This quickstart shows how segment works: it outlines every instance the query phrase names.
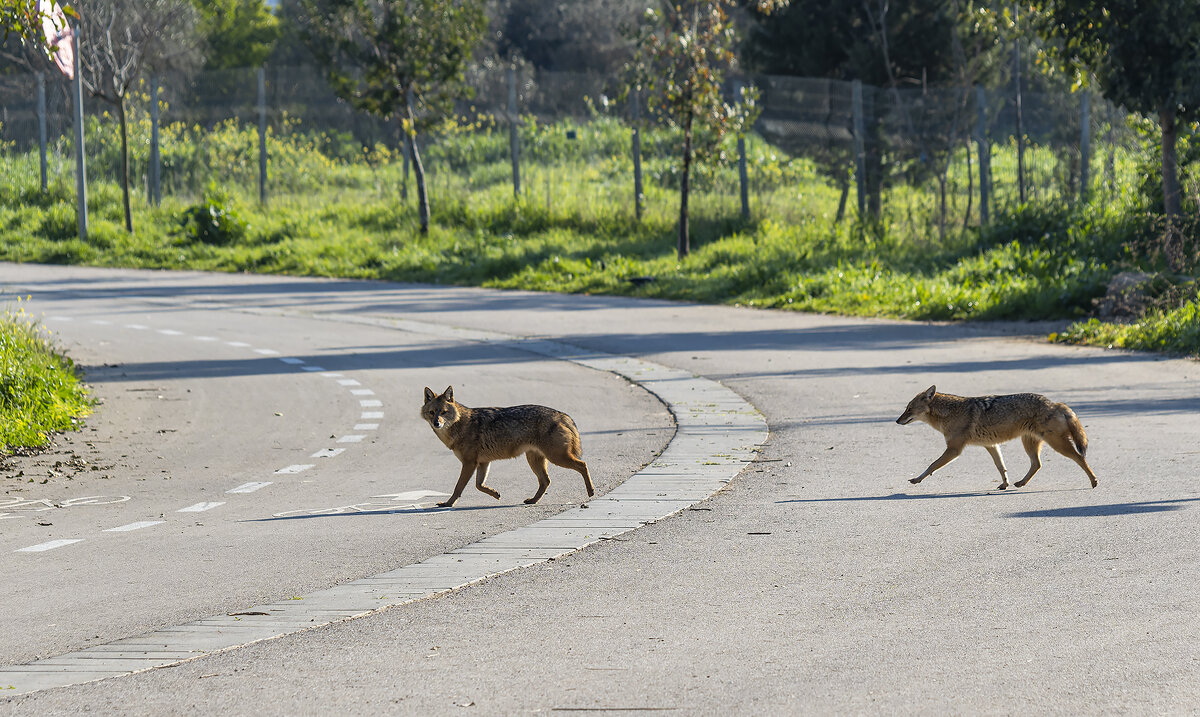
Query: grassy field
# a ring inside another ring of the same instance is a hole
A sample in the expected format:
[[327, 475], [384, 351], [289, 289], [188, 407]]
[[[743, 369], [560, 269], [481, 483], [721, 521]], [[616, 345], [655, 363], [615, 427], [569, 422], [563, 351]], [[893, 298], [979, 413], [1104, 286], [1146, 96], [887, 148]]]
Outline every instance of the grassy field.
[[90, 411], [86, 389], [79, 378], [71, 360], [56, 352], [44, 329], [40, 328], [18, 303], [16, 307], [0, 312], [0, 457], [18, 449], [46, 445], [50, 432], [70, 430]]
[[[1114, 176], [1097, 180], [1097, 201], [1080, 208], [1043, 186], [1040, 201], [1017, 207], [1013, 188], [999, 181], [991, 226], [979, 228], [977, 206], [968, 213], [966, 154], [956, 155], [947, 174], [947, 216], [942, 220], [936, 176], [918, 176], [885, 189], [883, 221], [869, 230], [853, 221], [853, 192], [843, 222], [834, 221], [840, 192], [811, 159], [788, 156], [756, 137], [748, 138], [752, 219], [740, 218], [736, 173], [730, 162], [702, 164], [693, 183], [692, 254], [681, 261], [674, 255], [677, 200], [673, 133], [644, 132], [646, 211], [639, 222], [634, 215], [628, 129], [603, 117], [586, 124], [527, 125], [522, 130], [523, 192], [513, 197], [506, 130], [482, 127], [438, 139], [425, 149], [433, 209], [430, 234], [418, 235], [413, 185], [401, 200], [402, 164], [385, 147], [363, 149], [342, 138], [310, 135], [293, 126], [270, 135], [271, 185], [267, 206], [257, 203], [255, 134], [232, 123], [206, 131], [177, 126], [164, 130], [165, 198], [160, 208], [135, 197], [133, 236], [121, 228], [119, 188], [108, 178], [115, 163], [110, 138], [95, 124], [95, 173], [89, 196], [92, 235], [86, 244], [76, 239], [71, 168], [60, 161], [48, 193], [38, 190], [36, 158], [32, 154], [0, 153], [0, 257], [5, 260], [368, 278], [538, 290], [643, 296], [857, 315], [939, 320], [1087, 318], [1112, 274], [1127, 268], [1161, 269], [1162, 259], [1146, 248], [1154, 221], [1138, 212], [1136, 157], [1122, 151], [1114, 157]], [[1194, 328], [1197, 296], [1193, 295], [1132, 325], [1081, 322], [1058, 339], [1196, 354], [1200, 347]], [[1026, 163], [1049, 184], [1060, 161], [1049, 149], [1032, 147]], [[1005, 177], [1016, 161], [1010, 147], [997, 146], [992, 158], [994, 176]], [[135, 123], [133, 146], [147, 129]]]

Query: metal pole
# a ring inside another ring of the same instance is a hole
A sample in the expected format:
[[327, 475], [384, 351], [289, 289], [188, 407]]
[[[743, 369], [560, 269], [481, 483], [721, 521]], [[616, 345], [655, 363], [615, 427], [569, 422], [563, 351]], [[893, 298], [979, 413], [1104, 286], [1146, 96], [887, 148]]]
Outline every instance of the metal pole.
[[1081, 125], [1080, 148], [1081, 163], [1079, 200], [1081, 204], [1086, 204], [1088, 199], [1090, 175], [1090, 94], [1085, 91], [1081, 98]]
[[267, 182], [267, 164], [268, 160], [266, 142], [266, 133], [267, 129], [266, 114], [265, 81], [265, 69], [260, 67], [257, 72], [258, 107], [259, 119], [258, 133], [259, 141], [259, 184], [260, 204], [266, 205], [267, 196], [266, 192]]
[[852, 84], [853, 129], [856, 167], [855, 173], [858, 211], [860, 219], [865, 216], [866, 209], [865, 180], [865, 138], [863, 96], [863, 89], [861, 81], [855, 80]]
[[159, 112], [158, 89], [159, 85], [157, 77], [151, 77], [151, 133], [150, 156], [150, 194], [149, 199], [152, 205], [159, 206], [161, 199], [161, 181], [159, 131]]
[[41, 191], [46, 192], [48, 183], [46, 108], [45, 74], [38, 72], [37, 77], [37, 110], [39, 133]]
[[640, 222], [643, 212], [643, 181], [641, 161], [640, 132], [640, 93], [638, 89], [634, 89], [631, 94], [631, 118], [632, 128], [631, 133], [634, 176], [635, 206], [635, 216]]
[[509, 67], [508, 72], [508, 116], [510, 128], [510, 152], [512, 167], [512, 176], [514, 197], [520, 197], [520, 169], [519, 165], [520, 149], [517, 107], [517, 95], [516, 72], [514, 67]]
[[75, 134], [78, 234], [81, 241], [86, 242], [88, 238], [87, 197], [86, 184], [86, 164], [85, 160], [82, 97], [82, 84], [79, 47], [80, 26], [76, 24], [73, 35], [74, 65], [73, 97], [75, 108]]
[[[1024, 166], [1024, 146], [1022, 100], [1021, 83], [1021, 64], [1020, 39], [1019, 34], [1014, 41], [1014, 69], [1016, 124], [1017, 156], [1017, 174], [1019, 194], [1019, 200], [1021, 204], [1026, 204], [1026, 190]], [[1013, 8], [1014, 26], [1018, 20], [1018, 5], [1014, 4]]]
[[980, 220], [981, 226], [987, 226], [989, 222], [989, 206], [991, 190], [990, 183], [990, 144], [988, 139], [986, 90], [981, 87], [976, 87], [976, 97], [978, 118], [976, 132], [976, 139], [979, 162], [980, 196]]
[[[748, 175], [746, 155], [745, 135], [744, 130], [738, 134], [737, 141], [739, 181], [742, 219], [746, 221], [750, 220], [750, 214], [748, 184]], [[737, 98], [741, 97], [743, 89], [742, 83], [738, 81], [735, 85], [735, 94]]]

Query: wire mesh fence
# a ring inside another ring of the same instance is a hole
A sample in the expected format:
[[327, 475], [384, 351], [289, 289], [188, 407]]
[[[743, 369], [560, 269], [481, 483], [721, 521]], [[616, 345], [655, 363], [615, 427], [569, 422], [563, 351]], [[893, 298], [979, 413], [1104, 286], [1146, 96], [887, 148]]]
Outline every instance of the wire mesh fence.
[[[919, 239], [945, 239], [1025, 202], [1111, 201], [1138, 181], [1136, 163], [1147, 149], [1121, 109], [1087, 93], [1023, 94], [1019, 106], [1012, 88], [888, 89], [826, 79], [764, 76], [740, 79], [758, 89], [761, 113], [742, 145], [729, 139], [694, 169], [695, 211], [716, 221], [735, 218], [748, 208], [750, 218], [787, 222], [844, 222], [862, 216]], [[215, 185], [262, 196], [268, 203], [365, 192], [412, 203], [411, 171], [399, 121], [359, 112], [334, 93], [316, 67], [285, 67], [239, 70], [147, 79], [128, 98], [131, 178], [145, 202], [161, 196], [191, 199]], [[442, 201], [469, 202], [484, 196], [511, 197], [552, 210], [567, 205], [585, 218], [636, 218], [643, 208], [669, 218], [678, 200], [681, 135], [617, 79], [598, 74], [515, 71], [485, 66], [469, 73], [473, 95], [458, 102], [452, 119], [427, 124], [418, 142], [431, 194]], [[16, 171], [36, 172], [44, 153], [49, 179], [74, 180], [69, 83], [58, 76], [0, 75], [0, 152]], [[115, 107], [90, 98], [84, 102], [89, 180], [117, 181], [121, 169]]]

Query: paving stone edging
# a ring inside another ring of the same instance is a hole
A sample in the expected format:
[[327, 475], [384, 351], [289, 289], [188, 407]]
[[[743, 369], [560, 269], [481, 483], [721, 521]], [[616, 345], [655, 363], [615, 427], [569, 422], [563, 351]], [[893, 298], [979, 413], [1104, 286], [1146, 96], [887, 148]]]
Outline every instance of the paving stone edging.
[[449, 327], [415, 321], [307, 314], [311, 317], [380, 325], [416, 333], [502, 345], [619, 375], [655, 394], [673, 412], [678, 430], [658, 459], [608, 493], [581, 506], [401, 568], [289, 600], [251, 607], [237, 613], [210, 617], [70, 653], [0, 669], [0, 696], [7, 697], [113, 677], [172, 665], [257, 642], [365, 616], [556, 558], [680, 512], [720, 491], [743, 470], [769, 436], [766, 421], [751, 404], [715, 381], [640, 359], [591, 351], [555, 341]]

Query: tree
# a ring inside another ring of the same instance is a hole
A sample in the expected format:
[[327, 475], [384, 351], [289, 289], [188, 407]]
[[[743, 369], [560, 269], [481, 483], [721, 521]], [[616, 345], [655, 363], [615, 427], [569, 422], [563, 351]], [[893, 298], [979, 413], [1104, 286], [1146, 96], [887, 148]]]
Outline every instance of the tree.
[[504, 57], [521, 57], [535, 68], [555, 71], [616, 73], [628, 62], [631, 52], [628, 36], [621, 30], [635, 25], [645, 6], [644, 0], [589, 0], [585, 2], [564, 2], [560, 0], [499, 0], [493, 7], [493, 24], [497, 55]]
[[262, 66], [271, 53], [280, 34], [279, 22], [263, 0], [194, 0], [200, 15], [199, 30], [204, 39], [205, 69], [228, 69]]
[[1086, 84], [1091, 73], [1105, 97], [1133, 111], [1156, 117], [1162, 136], [1162, 184], [1165, 212], [1169, 222], [1182, 213], [1176, 148], [1178, 129], [1184, 121], [1200, 117], [1200, 5], [1193, 0], [1046, 0], [1042, 3], [1039, 30], [1054, 46], [1050, 49], [1075, 76], [1078, 84]]
[[78, 5], [81, 21], [80, 58], [82, 82], [89, 94], [113, 105], [117, 111], [121, 144], [121, 178], [125, 227], [128, 233], [133, 233], [130, 203], [128, 134], [126, 105], [127, 97], [145, 70], [160, 71], [191, 68], [199, 59], [197, 37], [195, 33], [196, 11], [189, 0], [81, 0]]
[[427, 235], [429, 223], [429, 202], [424, 170], [416, 140], [420, 126], [450, 115], [455, 99], [468, 97], [472, 91], [465, 83], [465, 69], [488, 24], [483, 0], [303, 0], [302, 34], [310, 50], [326, 69], [335, 92], [359, 109], [384, 117], [399, 117], [405, 134], [417, 185], [420, 232]]
[[68, 18], [78, 18], [78, 14], [71, 6], [33, 0], [0, 0], [0, 56], [33, 71], [40, 70], [52, 55], [53, 49], [47, 42], [46, 32], [65, 33], [67, 29]]
[[[680, 180], [680, 202], [677, 253], [681, 259], [690, 252], [689, 219], [689, 183], [691, 166], [697, 150], [708, 148], [694, 146], [697, 129], [705, 130], [710, 148], [730, 131], [740, 131], [748, 124], [750, 101], [731, 106], [723, 100], [721, 90], [725, 72], [734, 62], [734, 35], [730, 14], [737, 6], [736, 0], [660, 0], [659, 10], [647, 9], [637, 36], [639, 53], [632, 66], [636, 84], [651, 91], [663, 116], [683, 133]], [[786, 5], [789, 0], [752, 0], [752, 6], [760, 12], [769, 13]]]

